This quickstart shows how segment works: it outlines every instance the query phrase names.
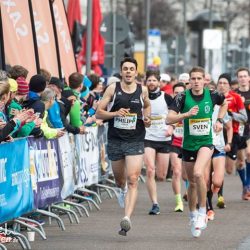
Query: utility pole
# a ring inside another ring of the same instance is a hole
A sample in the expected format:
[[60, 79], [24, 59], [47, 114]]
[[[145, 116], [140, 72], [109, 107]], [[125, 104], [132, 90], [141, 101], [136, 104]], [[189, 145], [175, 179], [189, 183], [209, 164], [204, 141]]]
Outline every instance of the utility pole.
[[116, 67], [116, 28], [117, 24], [116, 19], [116, 0], [112, 0], [112, 24], [113, 22], [112, 27], [112, 73], [115, 73]]
[[147, 66], [148, 60], [148, 34], [150, 27], [150, 11], [151, 1], [149, 0], [145, 0], [146, 2], [146, 27], [145, 31], [146, 35], [145, 40], [145, 55], [144, 66], [144, 70], [146, 71], [148, 64]]
[[[213, 12], [212, 8], [213, 6], [213, 0], [210, 0], [209, 11], [209, 29], [212, 29], [213, 27], [213, 14], [212, 16]], [[211, 74], [212, 66], [212, 61], [213, 57], [212, 55], [212, 51], [210, 48], [209, 53], [209, 72], [207, 73]]]

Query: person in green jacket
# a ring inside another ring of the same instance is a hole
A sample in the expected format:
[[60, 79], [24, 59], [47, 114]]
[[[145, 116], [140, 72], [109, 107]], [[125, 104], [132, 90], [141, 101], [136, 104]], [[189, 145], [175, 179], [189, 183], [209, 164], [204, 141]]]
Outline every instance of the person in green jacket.
[[83, 75], [77, 72], [73, 73], [69, 76], [69, 87], [73, 92], [76, 97], [76, 99], [72, 107], [71, 107], [69, 115], [70, 115], [70, 124], [75, 127], [79, 127], [83, 125], [83, 123], [81, 119], [81, 108], [80, 95], [83, 85]]

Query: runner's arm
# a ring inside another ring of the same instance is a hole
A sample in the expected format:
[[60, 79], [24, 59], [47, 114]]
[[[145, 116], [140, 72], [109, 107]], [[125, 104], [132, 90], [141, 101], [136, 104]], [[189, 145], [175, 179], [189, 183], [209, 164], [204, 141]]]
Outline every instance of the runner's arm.
[[225, 124], [227, 139], [227, 144], [231, 144], [230, 145], [232, 144], [233, 133], [232, 120], [231, 120], [226, 123]]
[[234, 120], [238, 122], [242, 122], [243, 123], [247, 122], [248, 118], [247, 113], [245, 108], [243, 109], [242, 109], [237, 112], [231, 112], [233, 119]]
[[169, 111], [167, 117], [166, 122], [168, 125], [177, 123], [178, 122], [184, 119], [197, 114], [196, 111], [197, 111], [197, 107], [194, 107], [187, 112], [185, 113], [180, 113], [183, 109], [185, 101], [185, 93], [183, 92], [184, 93], [179, 93], [174, 99], [169, 108]]
[[114, 118], [116, 115], [117, 117], [117, 112], [111, 112], [107, 111], [107, 107], [108, 105], [111, 101], [113, 97], [115, 89], [116, 84], [111, 84], [106, 90], [103, 97], [100, 101], [97, 108], [96, 113], [96, 115], [95, 113], [97, 119], [108, 120]]
[[143, 99], [144, 103], [143, 112], [144, 117], [150, 117], [151, 115], [151, 106], [148, 94], [148, 91], [146, 87], [144, 86], [142, 86]]
[[198, 109], [196, 113], [196, 107], [194, 107], [192, 108], [187, 112], [185, 113], [177, 113], [177, 112], [173, 110], [169, 110], [169, 112], [167, 116], [166, 122], [168, 125], [177, 123], [182, 120], [197, 114], [198, 113]]
[[224, 100], [222, 104], [219, 104], [220, 106], [217, 119], [223, 119], [227, 111], [228, 105], [226, 100]]

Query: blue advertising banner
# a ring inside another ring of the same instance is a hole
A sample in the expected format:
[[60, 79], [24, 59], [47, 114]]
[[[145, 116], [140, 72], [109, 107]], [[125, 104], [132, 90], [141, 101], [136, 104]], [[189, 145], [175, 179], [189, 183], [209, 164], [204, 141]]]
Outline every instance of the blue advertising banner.
[[28, 144], [26, 139], [21, 139], [11, 143], [0, 144], [0, 223], [16, 218], [32, 210], [33, 208], [33, 197], [30, 174], [30, 170], [29, 153]]
[[58, 140], [47, 140], [44, 138], [34, 138], [30, 137], [32, 138], [28, 138], [30, 153], [30, 171], [32, 182], [32, 187], [34, 195], [34, 206], [37, 208], [42, 208], [46, 207], [52, 203], [63, 200], [61, 198], [60, 168], [60, 164], [58, 154]]

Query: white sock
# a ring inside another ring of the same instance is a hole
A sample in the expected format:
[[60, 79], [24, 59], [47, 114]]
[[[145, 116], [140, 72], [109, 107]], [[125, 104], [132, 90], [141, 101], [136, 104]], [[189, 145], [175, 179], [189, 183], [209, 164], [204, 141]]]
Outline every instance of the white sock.
[[206, 207], [200, 207], [199, 209], [199, 213], [203, 215], [207, 214], [206, 213]]
[[190, 211], [190, 214], [189, 215], [191, 219], [195, 218], [197, 214], [197, 210], [193, 211]]

